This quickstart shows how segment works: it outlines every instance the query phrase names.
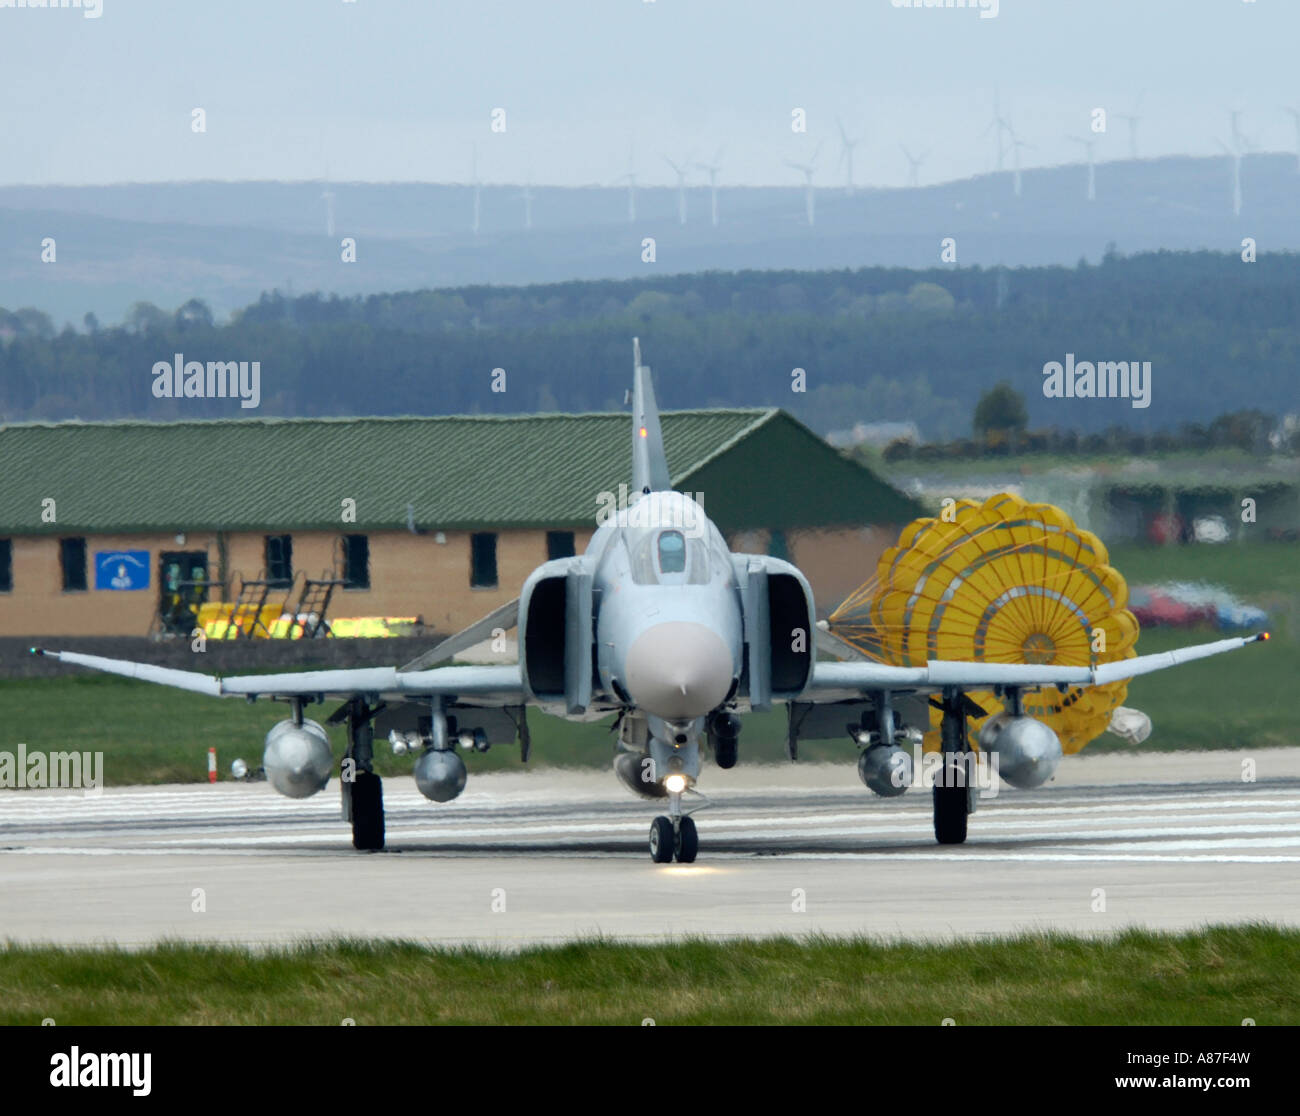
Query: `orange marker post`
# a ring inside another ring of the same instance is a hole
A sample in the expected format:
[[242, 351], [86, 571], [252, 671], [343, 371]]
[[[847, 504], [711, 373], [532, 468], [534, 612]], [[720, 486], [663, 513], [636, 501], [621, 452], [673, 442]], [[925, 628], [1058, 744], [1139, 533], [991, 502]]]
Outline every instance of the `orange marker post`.
[[211, 746], [208, 750], [208, 780], [210, 784], [215, 784], [217, 780], [217, 767], [216, 748]]

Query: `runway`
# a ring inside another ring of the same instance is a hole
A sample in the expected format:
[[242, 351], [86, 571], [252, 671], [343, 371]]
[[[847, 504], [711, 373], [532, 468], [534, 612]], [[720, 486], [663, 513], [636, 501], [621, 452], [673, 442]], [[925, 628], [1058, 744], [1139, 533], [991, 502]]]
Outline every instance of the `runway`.
[[[1252, 919], [1300, 924], [1300, 749], [1264, 751], [1067, 757], [1052, 785], [1029, 793], [1003, 787], [972, 816], [966, 845], [941, 848], [933, 843], [929, 792], [917, 789], [896, 800], [877, 799], [859, 783], [853, 765], [706, 769], [702, 785], [712, 804], [697, 813], [701, 857], [693, 866], [651, 864], [645, 836], [657, 806], [632, 797], [609, 772], [545, 770], [473, 776], [463, 797], [442, 807], [423, 800], [408, 777], [386, 779], [388, 849], [357, 854], [340, 819], [337, 783], [306, 802], [281, 799], [263, 783], [108, 789], [96, 798], [65, 791], [0, 791], [0, 936], [9, 940], [141, 945], [166, 937], [265, 944], [344, 934], [513, 947], [597, 935], [627, 939], [819, 933], [944, 938], [1051, 928], [1093, 935], [1137, 924], [1165, 930]], [[1255, 782], [1242, 782], [1243, 760], [1256, 763]]]

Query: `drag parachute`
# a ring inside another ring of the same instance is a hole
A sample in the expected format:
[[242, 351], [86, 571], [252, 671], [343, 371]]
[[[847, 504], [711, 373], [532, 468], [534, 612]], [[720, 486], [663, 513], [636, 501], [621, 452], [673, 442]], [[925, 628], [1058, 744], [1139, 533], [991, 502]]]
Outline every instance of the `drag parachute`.
[[[876, 660], [898, 666], [924, 666], [929, 659], [1084, 666], [1133, 657], [1139, 628], [1127, 606], [1127, 585], [1110, 564], [1104, 544], [1055, 506], [1029, 503], [1005, 492], [980, 503], [964, 499], [947, 505], [941, 517], [917, 519], [902, 532], [898, 544], [880, 556], [876, 577], [852, 594], [828, 620], [832, 632]], [[1050, 688], [1024, 694], [1024, 714], [1043, 721], [1056, 732], [1066, 753], [1075, 753], [1102, 733], [1127, 693], [1127, 681], [1092, 687]], [[970, 696], [992, 718], [1004, 705], [992, 692], [972, 692]], [[940, 713], [934, 710], [926, 750], [938, 749]], [[969, 725], [972, 748], [987, 718], [971, 716]]]

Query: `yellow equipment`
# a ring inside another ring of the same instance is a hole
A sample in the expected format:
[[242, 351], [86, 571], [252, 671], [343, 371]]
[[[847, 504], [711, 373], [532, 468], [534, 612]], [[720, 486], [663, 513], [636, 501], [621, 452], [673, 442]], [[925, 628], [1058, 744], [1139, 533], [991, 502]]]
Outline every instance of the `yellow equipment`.
[[282, 605], [264, 605], [259, 608], [252, 605], [237, 605], [232, 602], [206, 602], [198, 609], [197, 624], [209, 638], [221, 640], [240, 636], [264, 638], [281, 615]]

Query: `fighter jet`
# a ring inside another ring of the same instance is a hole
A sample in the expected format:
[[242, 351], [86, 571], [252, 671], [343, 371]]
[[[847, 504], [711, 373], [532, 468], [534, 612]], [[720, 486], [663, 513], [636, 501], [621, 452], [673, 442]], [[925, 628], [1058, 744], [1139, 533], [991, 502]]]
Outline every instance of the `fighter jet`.
[[[415, 753], [414, 776], [421, 793], [437, 803], [453, 800], [466, 788], [467, 768], [458, 751], [519, 739], [523, 760], [530, 751], [526, 707], [573, 721], [617, 716], [616, 774], [631, 790], [667, 804], [649, 830], [649, 854], [656, 863], [695, 861], [700, 843], [692, 813], [706, 747], [720, 769], [736, 765], [743, 713], [787, 706], [787, 753], [794, 760], [800, 739], [850, 738], [863, 782], [880, 796], [900, 795], [914, 782], [913, 760], [903, 744], [919, 741], [932, 707], [941, 709], [941, 769], [932, 774], [934, 833], [939, 844], [962, 843], [977, 800], [966, 717], [984, 713], [967, 694], [993, 690], [1006, 708], [981, 729], [979, 749], [997, 755], [1001, 777], [1016, 786], [1038, 786], [1052, 776], [1063, 752], [1051, 727], [1023, 713], [1023, 694], [1043, 688], [1104, 684], [1241, 648], [1267, 632], [1091, 666], [938, 661], [910, 668], [871, 661], [817, 661], [818, 648], [835, 650], [835, 639], [819, 627], [809, 580], [793, 564], [774, 557], [733, 553], [697, 498], [673, 490], [650, 376], [635, 338], [630, 496], [605, 502], [585, 554], [545, 562], [527, 578], [517, 599], [403, 666], [225, 677], [76, 653], [32, 649], [63, 662], [217, 697], [270, 698], [288, 702], [292, 714], [267, 733], [263, 757], [265, 776], [278, 793], [300, 799], [323, 790], [334, 769], [334, 753], [325, 727], [304, 715], [306, 707], [342, 699], [326, 723], [346, 725], [347, 743], [340, 765], [343, 811], [357, 850], [383, 849], [385, 830], [381, 779], [373, 770], [374, 737], [386, 735], [397, 754]], [[520, 660], [511, 665], [441, 665], [469, 646], [515, 626]]]

